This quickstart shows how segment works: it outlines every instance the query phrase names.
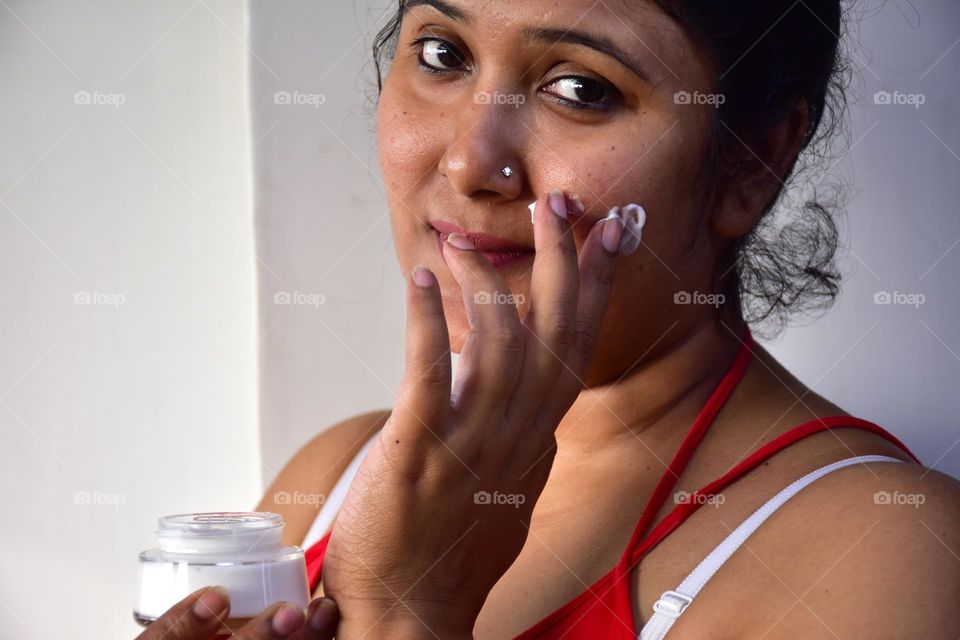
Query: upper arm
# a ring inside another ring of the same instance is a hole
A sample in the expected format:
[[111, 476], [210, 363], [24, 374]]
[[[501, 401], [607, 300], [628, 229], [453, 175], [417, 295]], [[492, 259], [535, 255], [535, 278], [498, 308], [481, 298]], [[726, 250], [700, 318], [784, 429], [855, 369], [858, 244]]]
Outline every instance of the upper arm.
[[[837, 472], [834, 479], [824, 478], [816, 496], [820, 501], [833, 500], [839, 509], [826, 506], [820, 514], [808, 509], [808, 533], [812, 544], [795, 556], [797, 575], [784, 581], [793, 583], [793, 606], [787, 609], [767, 638], [795, 638], [800, 629], [804, 638], [938, 639], [960, 637], [960, 612], [955, 605], [960, 599], [960, 483], [951, 477], [911, 464], [879, 464]], [[824, 522], [824, 512], [831, 513], [833, 522]]]
[[300, 545], [322, 506], [323, 502], [354, 457], [362, 447], [383, 425], [389, 415], [389, 410], [379, 410], [351, 417], [328, 428], [303, 445], [286, 464], [273, 481], [256, 507], [256, 511], [269, 511], [281, 514], [285, 522], [283, 544]]

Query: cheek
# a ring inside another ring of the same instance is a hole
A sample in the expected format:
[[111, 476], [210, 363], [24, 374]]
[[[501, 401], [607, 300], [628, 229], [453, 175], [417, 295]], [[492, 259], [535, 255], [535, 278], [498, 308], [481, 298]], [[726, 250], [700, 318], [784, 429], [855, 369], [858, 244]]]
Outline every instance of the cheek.
[[648, 214], [644, 230], [644, 241], [651, 249], [668, 251], [689, 234], [690, 225], [694, 223], [695, 195], [693, 186], [700, 166], [703, 150], [698, 137], [681, 131], [678, 125], [666, 133], [637, 132], [633, 139], [622, 133], [599, 139], [593, 138], [589, 143], [573, 144], [564, 152], [561, 145], [554, 145], [551, 150], [538, 150], [535, 174], [543, 189], [558, 187], [579, 194], [587, 209], [586, 224], [577, 234], [584, 238], [594, 220], [604, 217], [611, 207], [635, 203], [642, 205]]
[[[595, 220], [605, 216], [610, 207], [636, 203], [644, 207], [647, 217], [643, 232], [643, 246], [632, 256], [621, 260], [606, 316], [604, 334], [612, 337], [604, 341], [612, 359], [622, 346], [622, 336], [629, 335], [645, 323], [661, 331], [673, 321], [671, 303], [675, 292], [700, 278], [699, 274], [710, 265], [707, 257], [701, 252], [702, 260], [693, 260], [688, 244], [698, 222], [698, 200], [694, 187], [706, 147], [702, 133], [679, 124], [664, 135], [644, 132], [632, 141], [623, 134], [617, 140], [578, 145], [590, 151], [573, 155], [565, 165], [577, 176], [570, 189], [579, 193], [587, 209], [585, 223], [578, 231], [578, 241], [583, 241]], [[555, 170], [545, 164], [539, 168], [545, 176]]]
[[434, 178], [442, 151], [438, 142], [443, 134], [442, 124], [438, 125], [437, 113], [403, 91], [396, 81], [396, 76], [388, 75], [378, 103], [376, 119], [376, 135], [378, 156], [387, 199], [394, 241], [401, 266], [408, 271], [425, 250], [432, 250], [423, 242], [434, 239], [425, 233], [421, 221], [426, 213], [422, 207], [422, 192], [424, 184]]
[[404, 191], [412, 188], [417, 180], [423, 178], [430, 168], [432, 161], [432, 138], [436, 136], [436, 130], [427, 125], [432, 119], [428, 115], [417, 110], [416, 106], [404, 104], [402, 97], [389, 90], [389, 83], [385, 87], [378, 106], [376, 135], [378, 152], [382, 174], [389, 189], [387, 195], [402, 195]]

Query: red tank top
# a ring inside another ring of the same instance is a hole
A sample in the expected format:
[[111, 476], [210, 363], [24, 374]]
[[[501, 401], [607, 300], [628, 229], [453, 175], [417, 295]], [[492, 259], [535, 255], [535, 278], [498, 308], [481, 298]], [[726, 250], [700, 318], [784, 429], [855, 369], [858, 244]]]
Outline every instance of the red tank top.
[[[770, 457], [792, 444], [816, 432], [843, 427], [863, 429], [880, 435], [899, 447], [918, 463], [916, 456], [900, 441], [881, 427], [865, 420], [847, 416], [834, 416], [815, 419], [797, 426], [763, 445], [721, 477], [696, 491], [690, 499], [677, 505], [648, 533], [651, 524], [669, 497], [675, 484], [718, 413], [742, 377], [752, 357], [753, 338], [746, 326], [737, 355], [705, 404], [655, 488], [635, 528], [629, 543], [615, 567], [586, 590], [519, 635], [513, 640], [592, 640], [596, 638], [636, 640], [638, 630], [634, 619], [629, 574], [645, 555], [707, 501], [696, 497], [716, 494]], [[329, 532], [305, 552], [310, 588], [312, 593], [319, 583], [324, 556], [330, 536]]]

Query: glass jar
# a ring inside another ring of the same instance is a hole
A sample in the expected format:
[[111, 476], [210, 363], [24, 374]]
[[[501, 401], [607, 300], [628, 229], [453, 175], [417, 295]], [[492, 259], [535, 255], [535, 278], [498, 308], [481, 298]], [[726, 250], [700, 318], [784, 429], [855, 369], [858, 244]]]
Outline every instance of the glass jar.
[[296, 546], [282, 546], [281, 535], [284, 524], [282, 515], [269, 512], [209, 512], [172, 515], [159, 518], [156, 534], [159, 547], [141, 552], [139, 558], [134, 620], [146, 627], [189, 594], [205, 586], [222, 585], [230, 595], [229, 617], [220, 633], [233, 633], [273, 603], [286, 601], [306, 609], [310, 596], [303, 548]]

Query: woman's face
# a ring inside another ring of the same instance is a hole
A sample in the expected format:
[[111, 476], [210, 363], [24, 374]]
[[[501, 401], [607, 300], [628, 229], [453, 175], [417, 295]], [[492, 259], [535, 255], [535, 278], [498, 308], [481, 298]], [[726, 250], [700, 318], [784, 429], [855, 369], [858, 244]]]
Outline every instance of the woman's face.
[[[377, 139], [399, 261], [406, 275], [417, 263], [427, 265], [440, 280], [453, 351], [459, 351], [468, 327], [459, 287], [441, 256], [435, 224], [452, 223], [464, 229], [505, 239], [533, 249], [533, 233], [528, 205], [544, 193], [557, 189], [579, 195], [587, 212], [573, 226], [579, 247], [593, 223], [615, 206], [636, 203], [646, 208], [647, 220], [640, 249], [630, 256], [622, 256], [590, 375], [590, 385], [619, 376], [671, 329], [682, 332], [713, 314], [714, 306], [674, 303], [677, 291], [708, 293], [719, 244], [699, 213], [696, 180], [704, 160], [711, 104], [676, 96], [708, 96], [712, 84], [706, 60], [673, 20], [647, 2], [568, 0], [557, 2], [538, 0], [408, 0], [394, 59], [385, 81], [378, 108]], [[499, 272], [519, 300], [528, 301], [533, 255], [498, 265]], [[508, 165], [514, 172], [508, 179], [500, 170]]]

